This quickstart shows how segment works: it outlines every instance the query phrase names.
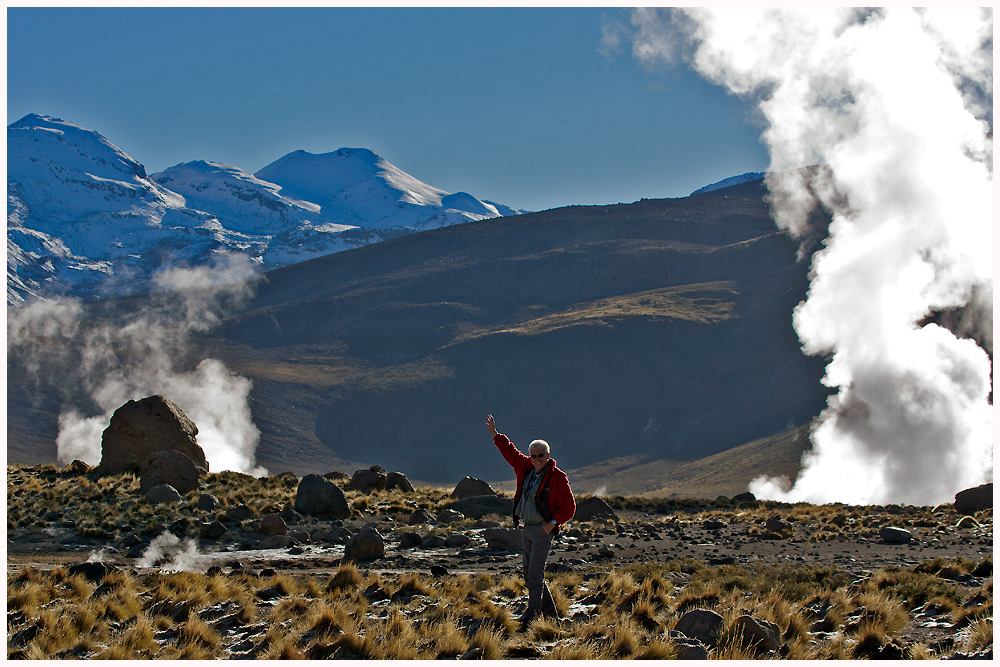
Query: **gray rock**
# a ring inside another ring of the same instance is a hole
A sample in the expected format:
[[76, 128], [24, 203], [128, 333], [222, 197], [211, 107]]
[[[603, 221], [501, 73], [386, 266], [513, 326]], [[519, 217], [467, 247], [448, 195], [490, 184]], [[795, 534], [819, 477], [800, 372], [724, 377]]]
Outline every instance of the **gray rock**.
[[348, 518], [351, 514], [351, 509], [343, 492], [336, 484], [319, 475], [311, 474], [303, 477], [298, 486], [294, 507], [295, 511], [305, 515], [328, 516], [336, 518]]
[[204, 452], [197, 442], [198, 428], [177, 406], [162, 396], [156, 395], [136, 401], [129, 401], [115, 411], [102, 436], [102, 459], [99, 467], [102, 473], [140, 472], [141, 465], [151, 454], [161, 451], [175, 451], [185, 455], [197, 466], [208, 471], [209, 467]]
[[285, 534], [290, 538], [299, 544], [309, 544], [311, 541], [311, 536], [309, 532], [302, 530], [290, 530]]
[[437, 535], [426, 535], [421, 542], [421, 548], [425, 549], [440, 548], [444, 547], [446, 543], [445, 539]]
[[776, 516], [770, 516], [765, 522], [765, 528], [772, 533], [777, 534], [783, 534], [791, 531], [792, 529], [791, 525]]
[[153, 487], [147, 490], [144, 495], [150, 503], [155, 504], [178, 502], [181, 500], [181, 495], [175, 488], [167, 484], [162, 484]]
[[219, 504], [219, 500], [213, 495], [204, 493], [199, 496], [197, 507], [200, 511], [209, 512], [215, 510]]
[[904, 544], [909, 543], [912, 539], [912, 534], [907, 530], [902, 528], [891, 526], [884, 526], [879, 529], [879, 536], [885, 543], [892, 544]]
[[228, 531], [224, 524], [219, 521], [212, 521], [214, 522], [202, 524], [199, 532], [201, 537], [207, 539], [218, 539], [225, 535]]
[[411, 526], [429, 523], [429, 522], [433, 517], [422, 508], [418, 508], [412, 513], [408, 519], [407, 523]]
[[422, 538], [418, 533], [410, 532], [406, 532], [401, 535], [398, 547], [403, 549], [407, 548], [411, 548], [422, 544]]
[[618, 518], [613, 508], [602, 499], [598, 497], [590, 497], [578, 503], [574, 517], [578, 521], [590, 521], [595, 518], [602, 517]]
[[754, 494], [748, 491], [737, 495], [732, 498], [732, 501], [736, 503], [749, 502], [757, 501]]
[[674, 629], [685, 636], [697, 640], [707, 646], [713, 646], [724, 625], [723, 616], [713, 611], [705, 609], [695, 609], [685, 613], [677, 622]]
[[144, 492], [154, 486], [162, 484], [170, 484], [182, 494], [192, 492], [198, 488], [200, 477], [207, 472], [206, 468], [200, 467], [186, 455], [177, 451], [162, 450], [150, 454], [143, 462], [140, 468], [140, 492]]
[[346, 473], [339, 471], [330, 471], [332, 472], [324, 473], [323, 477], [332, 481], [350, 480], [351, 476]]
[[445, 507], [462, 513], [466, 517], [479, 519], [486, 516], [495, 515], [502, 517], [511, 516], [513, 509], [513, 503], [512, 499], [493, 494], [494, 495], [470, 496], [448, 503]]
[[436, 516], [439, 523], [450, 523], [462, 520], [466, 517], [461, 512], [451, 509], [441, 509]]
[[465, 534], [455, 533], [448, 536], [445, 540], [446, 547], [461, 547], [468, 546], [471, 542], [471, 538]]
[[376, 560], [383, 557], [385, 553], [384, 539], [374, 528], [365, 528], [349, 540], [345, 547], [344, 561], [355, 561]]
[[733, 627], [734, 636], [738, 637], [743, 648], [760, 652], [778, 651], [781, 643], [781, 636], [779, 627], [772, 622], [747, 615], [742, 615], [735, 620]]
[[295, 544], [295, 540], [288, 535], [269, 535], [260, 542], [260, 548], [265, 549], [273, 549], [286, 548]]
[[227, 510], [225, 511], [224, 515], [227, 520], [237, 522], [241, 522], [250, 518], [253, 516], [253, 510], [244, 504]]
[[386, 488], [387, 476], [384, 470], [380, 467], [376, 465], [366, 470], [359, 470], [354, 473], [348, 486], [351, 489], [366, 492], [377, 490], [383, 490]]
[[681, 660], [708, 660], [708, 648], [698, 640], [686, 636], [682, 633], [671, 630], [670, 637], [671, 641], [677, 649], [677, 654], [676, 659]]
[[406, 475], [400, 472], [389, 472], [386, 477], [386, 481], [385, 488], [388, 490], [397, 489], [406, 493], [414, 492], [414, 488], [408, 479]]
[[273, 514], [264, 517], [260, 520], [259, 531], [269, 535], [286, 535], [288, 532], [287, 526], [281, 517]]
[[77, 459], [71, 462], [67, 468], [71, 473], [78, 474], [84, 474], [88, 472], [91, 467], [85, 462], [81, 460]]
[[520, 551], [522, 548], [522, 530], [519, 528], [514, 529], [508, 528], [485, 528], [483, 536], [487, 543], [487, 549], [493, 550]]
[[970, 515], [976, 512], [993, 507], [993, 494], [992, 483], [988, 483], [980, 486], [961, 491], [955, 496], [954, 507], [959, 514], [966, 515]]
[[452, 498], [463, 498], [475, 496], [496, 495], [496, 493], [488, 483], [473, 477], [465, 476], [456, 486], [451, 495]]

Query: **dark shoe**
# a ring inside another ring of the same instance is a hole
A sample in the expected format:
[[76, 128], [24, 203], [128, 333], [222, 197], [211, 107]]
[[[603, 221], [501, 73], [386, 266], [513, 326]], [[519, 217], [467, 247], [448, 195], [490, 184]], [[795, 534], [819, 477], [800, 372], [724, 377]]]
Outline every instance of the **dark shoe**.
[[540, 615], [537, 611], [533, 610], [527, 610], [522, 616], [517, 619], [519, 623], [519, 632], [523, 632], [527, 630], [532, 620]]

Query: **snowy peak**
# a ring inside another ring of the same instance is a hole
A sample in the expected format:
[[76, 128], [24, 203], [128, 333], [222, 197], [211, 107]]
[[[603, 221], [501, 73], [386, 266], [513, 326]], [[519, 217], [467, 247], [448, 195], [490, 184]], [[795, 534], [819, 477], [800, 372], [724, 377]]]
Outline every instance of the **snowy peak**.
[[707, 185], [692, 192], [691, 195], [701, 194], [761, 179], [766, 175], [764, 172], [750, 172], [727, 178], [712, 184]]
[[31, 157], [59, 154], [62, 168], [84, 172], [95, 178], [110, 179], [132, 178], [145, 179], [146, 175], [142, 165], [112, 144], [102, 135], [62, 119], [36, 114], [29, 114], [8, 126], [8, 172], [12, 170], [11, 157], [20, 171], [28, 171], [27, 165], [17, 159], [26, 157], [28, 162], [39, 163]]
[[467, 193], [451, 194], [418, 180], [366, 148], [346, 148], [318, 155], [300, 151], [291, 152], [253, 175], [235, 166], [199, 160], [183, 163], [147, 177], [144, 166], [96, 132], [54, 117], [30, 114], [8, 126], [8, 305], [17, 305], [33, 297], [71, 296], [94, 297], [150, 290], [156, 272], [177, 265], [196, 266], [213, 264], [220, 253], [240, 253], [265, 270], [426, 229], [523, 212], [478, 199]]

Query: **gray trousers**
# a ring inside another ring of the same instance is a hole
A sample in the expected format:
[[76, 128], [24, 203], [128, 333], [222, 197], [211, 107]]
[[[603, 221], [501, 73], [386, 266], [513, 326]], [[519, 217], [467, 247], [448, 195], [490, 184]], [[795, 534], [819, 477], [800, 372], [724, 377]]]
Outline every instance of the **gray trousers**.
[[525, 525], [522, 530], [523, 574], [529, 597], [527, 616], [533, 616], [541, 614], [558, 617], [558, 613], [544, 579], [545, 566], [552, 539], [551, 535], [545, 532], [542, 525]]

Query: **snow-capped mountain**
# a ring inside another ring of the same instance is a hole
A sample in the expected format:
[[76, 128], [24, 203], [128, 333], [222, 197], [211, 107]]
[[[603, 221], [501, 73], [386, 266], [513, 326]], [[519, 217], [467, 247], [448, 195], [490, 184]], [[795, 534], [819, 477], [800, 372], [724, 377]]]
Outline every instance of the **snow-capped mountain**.
[[764, 178], [766, 172], [749, 172], [740, 175], [727, 178], [712, 184], [707, 185], [692, 192], [692, 195], [700, 194]]
[[262, 271], [415, 231], [521, 212], [461, 193], [450, 194], [419, 181], [366, 149], [345, 149], [320, 155], [294, 151], [253, 175], [233, 166], [202, 161], [187, 162], [148, 177], [142, 165], [96, 132], [56, 118], [31, 114], [8, 126], [8, 305], [17, 305], [32, 298], [66, 295], [86, 298], [147, 290], [156, 271], [173, 266], [210, 264], [220, 253], [233, 252], [248, 256]]

